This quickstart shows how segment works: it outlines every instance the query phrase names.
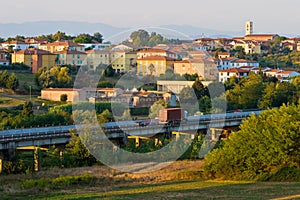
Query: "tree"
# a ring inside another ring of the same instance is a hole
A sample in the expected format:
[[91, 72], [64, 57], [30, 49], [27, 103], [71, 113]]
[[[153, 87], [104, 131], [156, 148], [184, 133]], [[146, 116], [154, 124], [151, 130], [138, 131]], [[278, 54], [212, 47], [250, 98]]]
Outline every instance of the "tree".
[[72, 77], [69, 72], [69, 68], [67, 67], [53, 66], [55, 67], [53, 67], [49, 69], [45, 67], [40, 69], [39, 70], [35, 76], [35, 81], [37, 85], [37, 86], [45, 88], [52, 87], [72, 87], [73, 83], [73, 81]]
[[56, 33], [52, 35], [52, 39], [55, 41], [63, 40], [67, 40], [74, 39], [70, 36], [66, 35], [66, 33], [65, 32], [57, 31]]
[[60, 87], [71, 87], [72, 85], [72, 78], [70, 74], [69, 73], [69, 69], [66, 67], [61, 67], [59, 70], [58, 74], [55, 74], [57, 78], [57, 86]]
[[194, 91], [193, 88], [189, 87], [185, 87], [180, 91], [179, 96], [180, 104], [194, 104], [196, 99], [196, 96]]
[[6, 87], [9, 89], [16, 90], [19, 85], [19, 81], [14, 73], [11, 73], [11, 74], [8, 79], [6, 83]]
[[73, 39], [74, 42], [79, 43], [92, 43], [93, 37], [91, 35], [83, 33], [84, 34], [79, 34], [77, 37]]
[[162, 108], [166, 108], [168, 107], [168, 103], [167, 102], [163, 100], [160, 100], [156, 102], [150, 107], [150, 111], [149, 118], [154, 118], [158, 116], [159, 110], [164, 109]]
[[62, 94], [60, 97], [60, 101], [63, 102], [67, 102], [68, 98], [68, 95], [66, 94]]
[[98, 32], [95, 32], [93, 36], [93, 39], [100, 43], [104, 42], [103, 41], [103, 35]]
[[112, 65], [108, 65], [105, 69], [104, 74], [104, 76], [109, 77], [113, 77], [115, 75], [115, 71], [112, 67]]
[[192, 88], [193, 88], [196, 95], [197, 99], [199, 99], [204, 96], [209, 94], [208, 93], [207, 87], [204, 86], [201, 81], [197, 78], [193, 85], [192, 84]]
[[70, 156], [72, 161], [74, 162], [73, 166], [78, 166], [91, 165], [95, 163], [96, 161], [96, 160], [82, 142], [80, 137], [78, 136], [77, 135], [75, 130], [71, 130], [70, 132], [71, 134], [71, 138], [70, 142], [66, 145], [66, 154]]
[[28, 101], [30, 102], [25, 102], [23, 105], [23, 109], [21, 115], [27, 117], [33, 116], [33, 106], [32, 102]]
[[[214, 150], [205, 158], [204, 169], [207, 174], [213, 177], [226, 178], [224, 179], [265, 180], [283, 168], [293, 166], [299, 169], [300, 165], [300, 154], [299, 131], [300, 106], [291, 105], [285, 106], [266, 111], [257, 116], [253, 115], [242, 124], [239, 131], [230, 135], [229, 139], [225, 141], [222, 147]], [[285, 177], [283, 174], [281, 178]]]
[[0, 87], [6, 87], [7, 82], [9, 78], [9, 75], [7, 71], [5, 69], [4, 71], [0, 71]]
[[150, 73], [151, 77], [155, 71], [155, 66], [151, 63], [148, 67], [148, 69]]
[[248, 78], [244, 78], [240, 80], [240, 84], [235, 86], [233, 89], [229, 90], [226, 91], [226, 94], [228, 105], [229, 110], [242, 109], [250, 109], [257, 108], [260, 100], [261, 100], [265, 86], [263, 83], [262, 77], [251, 72]]
[[135, 31], [132, 33], [131, 33], [130, 37], [132, 40], [134, 45], [137, 46], [144, 46], [148, 45], [149, 37], [149, 33], [147, 31], [140, 29], [141, 30]]

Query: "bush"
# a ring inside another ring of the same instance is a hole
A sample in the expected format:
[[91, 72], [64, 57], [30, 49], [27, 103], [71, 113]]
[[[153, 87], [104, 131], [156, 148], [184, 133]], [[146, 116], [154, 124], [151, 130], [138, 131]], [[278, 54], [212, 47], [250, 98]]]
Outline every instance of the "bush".
[[84, 175], [72, 176], [62, 176], [52, 179], [52, 180], [48, 178], [44, 178], [36, 180], [31, 179], [27, 180], [22, 180], [19, 184], [20, 188], [25, 189], [29, 189], [36, 188], [42, 190], [40, 189], [51, 188], [59, 188], [64, 186], [68, 186], [77, 184], [82, 185], [89, 184], [93, 183], [96, 179], [96, 178], [88, 174], [82, 174]]
[[95, 177], [92, 176], [88, 174], [82, 174], [84, 175], [72, 176], [61, 176], [56, 178], [52, 180], [53, 185], [56, 186], [66, 186], [78, 184], [88, 184], [95, 180]]
[[145, 107], [141, 108], [130, 108], [130, 114], [133, 116], [148, 116], [149, 114], [149, 109], [148, 107]]
[[259, 180], [264, 179], [280, 169], [284, 166], [300, 166], [300, 137], [299, 133], [300, 121], [300, 106], [291, 105], [266, 111], [257, 116], [252, 116], [241, 125], [241, 130], [230, 135], [229, 139], [225, 141], [222, 147], [211, 152], [205, 159], [204, 168], [208, 176], [215, 178], [253, 180]]
[[63, 102], [67, 102], [68, 98], [68, 95], [66, 94], [62, 94], [60, 97], [60, 101]]
[[41, 178], [43, 179], [35, 180], [31, 179], [27, 180], [22, 180], [20, 183], [20, 187], [23, 189], [28, 189], [35, 188], [42, 189], [47, 188], [51, 186], [51, 180], [46, 178]]

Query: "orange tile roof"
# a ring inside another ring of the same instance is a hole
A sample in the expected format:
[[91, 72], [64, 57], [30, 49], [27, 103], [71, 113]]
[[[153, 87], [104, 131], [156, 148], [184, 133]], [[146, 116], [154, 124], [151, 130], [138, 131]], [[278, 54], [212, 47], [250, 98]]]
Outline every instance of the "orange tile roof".
[[218, 72], [224, 72], [239, 73], [245, 73], [250, 72], [248, 70], [244, 70], [239, 68], [233, 68], [229, 69], [221, 70]]
[[20, 50], [14, 53], [19, 55], [21, 54], [24, 55], [38, 55], [36, 54], [43, 55], [56, 55], [48, 51], [40, 49], [30, 48], [31, 49]]
[[165, 60], [172, 61], [176, 61], [177, 59], [172, 58], [164, 56], [147, 56], [147, 57], [136, 59], [139, 60]]
[[84, 52], [73, 50], [64, 50], [62, 51], [57, 51], [53, 53], [55, 54], [87, 54]]
[[65, 41], [57, 41], [50, 43], [48, 43], [41, 46], [70, 46], [79, 47], [83, 47], [85, 46], [76, 43], [72, 41], [68, 41], [69, 40]]
[[42, 90], [45, 91], [63, 91], [61, 92], [66, 91], [80, 91], [80, 89], [72, 88], [46, 88]]
[[13, 40], [12, 41], [8, 41], [1, 43], [4, 44], [27, 44], [21, 41]]
[[[294, 72], [295, 72], [297, 71], [292, 71], [288, 70], [286, 71], [282, 71], [277, 73], [280, 74], [290, 74]], [[297, 72], [297, 73], [298, 73], [299, 72]]]

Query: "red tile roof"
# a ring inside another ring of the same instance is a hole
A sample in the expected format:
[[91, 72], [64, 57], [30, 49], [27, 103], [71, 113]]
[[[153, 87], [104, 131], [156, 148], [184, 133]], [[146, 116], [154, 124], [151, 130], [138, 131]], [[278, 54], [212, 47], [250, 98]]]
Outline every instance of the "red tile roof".
[[172, 58], [164, 56], [147, 56], [147, 57], [136, 59], [139, 60], [163, 60], [172, 61], [176, 61], [177, 59]]
[[250, 72], [248, 70], [244, 70], [239, 68], [233, 68], [229, 69], [221, 70], [218, 72], [224, 72], [239, 73], [245, 73]]
[[54, 55], [54, 54], [48, 51], [40, 49], [30, 48], [31, 49], [20, 50], [14, 53], [19, 55], [21, 54], [24, 55], [38, 55], [36, 54], [43, 55]]

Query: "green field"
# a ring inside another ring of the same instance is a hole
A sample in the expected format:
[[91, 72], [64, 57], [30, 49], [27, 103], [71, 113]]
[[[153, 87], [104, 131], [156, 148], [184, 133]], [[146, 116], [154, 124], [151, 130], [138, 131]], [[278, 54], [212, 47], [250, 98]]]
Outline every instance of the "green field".
[[232, 182], [186, 182], [184, 183], [178, 182], [159, 185], [153, 185], [131, 188], [117, 189], [113, 191], [97, 192], [90, 190], [97, 190], [97, 188], [86, 188], [86, 190], [81, 193], [73, 192], [69, 194], [63, 194], [60, 192], [56, 194], [44, 195], [32, 197], [34, 199], [58, 199], [56, 200], [65, 199], [113, 199], [117, 200], [122, 199], [174, 199], [187, 199], [185, 200], [194, 199], [296, 199], [300, 199], [300, 183], [254, 183]]

